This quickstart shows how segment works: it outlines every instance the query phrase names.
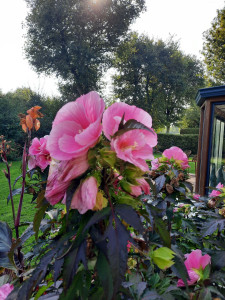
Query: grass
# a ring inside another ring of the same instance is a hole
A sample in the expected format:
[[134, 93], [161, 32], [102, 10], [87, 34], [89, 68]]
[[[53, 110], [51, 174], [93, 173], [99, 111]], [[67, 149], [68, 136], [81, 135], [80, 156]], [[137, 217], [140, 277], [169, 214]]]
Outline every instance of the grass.
[[[13, 222], [12, 214], [11, 201], [7, 204], [7, 198], [9, 194], [9, 190], [8, 181], [5, 176], [2, 170], [6, 169], [6, 167], [4, 163], [0, 163], [0, 181], [1, 185], [0, 190], [0, 221], [6, 221], [12, 229], [14, 225]], [[31, 203], [31, 198], [33, 198], [29, 195], [25, 195], [24, 198], [22, 210], [21, 215], [21, 223], [30, 222], [32, 221], [35, 213], [35, 203]], [[13, 184], [16, 178], [20, 175], [21, 175], [21, 162], [19, 161], [13, 161], [10, 169], [11, 171], [11, 178], [12, 184]], [[12, 198], [14, 199], [15, 213], [16, 215], [19, 203], [20, 195], [16, 195]], [[19, 180], [15, 186], [15, 190], [17, 188], [21, 188], [21, 180]]]

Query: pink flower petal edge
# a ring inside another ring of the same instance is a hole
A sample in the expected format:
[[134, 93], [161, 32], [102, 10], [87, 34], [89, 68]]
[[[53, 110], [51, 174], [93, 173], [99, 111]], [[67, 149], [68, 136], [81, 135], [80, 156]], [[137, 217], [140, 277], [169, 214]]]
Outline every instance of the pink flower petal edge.
[[95, 177], [91, 176], [82, 182], [76, 190], [72, 199], [71, 206], [72, 209], [78, 209], [79, 213], [82, 214], [86, 213], [88, 209], [89, 210], [93, 209], [96, 203], [97, 191], [98, 193], [97, 181]]
[[52, 158], [59, 160], [67, 160], [78, 157], [87, 153], [90, 148], [94, 146], [97, 142], [102, 130], [101, 120], [105, 105], [103, 99], [101, 99], [97, 92], [93, 91], [78, 98], [76, 101], [68, 103], [61, 108], [58, 112], [53, 123], [52, 129], [49, 136], [47, 144], [47, 148]]
[[11, 293], [14, 288], [14, 286], [8, 283], [3, 285], [0, 287], [0, 300], [5, 300], [10, 293]]
[[189, 168], [187, 155], [182, 151], [183, 150], [178, 147], [174, 146], [170, 148], [165, 150], [162, 154], [164, 156], [168, 158], [168, 159], [172, 159], [172, 158], [176, 161], [181, 162], [181, 168], [184, 169]]

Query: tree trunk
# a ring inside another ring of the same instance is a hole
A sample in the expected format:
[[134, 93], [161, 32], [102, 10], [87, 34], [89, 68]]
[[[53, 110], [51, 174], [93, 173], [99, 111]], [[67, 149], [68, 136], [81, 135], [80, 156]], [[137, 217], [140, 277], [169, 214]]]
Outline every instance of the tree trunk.
[[166, 133], [169, 133], [170, 129], [170, 125], [167, 125], [166, 128]]

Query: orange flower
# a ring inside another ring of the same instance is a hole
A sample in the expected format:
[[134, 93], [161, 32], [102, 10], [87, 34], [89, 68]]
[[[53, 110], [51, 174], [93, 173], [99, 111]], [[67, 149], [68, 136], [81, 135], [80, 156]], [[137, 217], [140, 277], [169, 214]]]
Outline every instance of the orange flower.
[[40, 112], [38, 111], [42, 108], [39, 106], [35, 106], [28, 110], [27, 111], [28, 115], [23, 114], [19, 114], [20, 120], [20, 125], [22, 125], [22, 128], [24, 132], [27, 132], [27, 130], [31, 130], [33, 128], [37, 131], [40, 127], [40, 121], [36, 118], [42, 118], [43, 116], [44, 115]]

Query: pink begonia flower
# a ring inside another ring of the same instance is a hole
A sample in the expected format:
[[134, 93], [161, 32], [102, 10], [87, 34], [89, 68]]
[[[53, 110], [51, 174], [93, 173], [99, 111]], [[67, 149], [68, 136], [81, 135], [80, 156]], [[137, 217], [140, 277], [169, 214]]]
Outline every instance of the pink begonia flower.
[[46, 199], [53, 205], [59, 202], [65, 195], [66, 191], [70, 184], [72, 180], [83, 174], [89, 167], [87, 158], [87, 154], [67, 161], [63, 161], [59, 162], [54, 160], [52, 160], [49, 171], [45, 195]]
[[[157, 134], [151, 129], [152, 123], [152, 118], [148, 113], [141, 109], [135, 106], [131, 106], [125, 103], [120, 102], [112, 104], [104, 113], [103, 116], [103, 131], [105, 135], [111, 142], [111, 147], [116, 153], [119, 158], [123, 160], [131, 163], [138, 167], [144, 171], [148, 171], [149, 168], [145, 160], [149, 159], [153, 159], [153, 148], [157, 143]], [[112, 139], [112, 136], [118, 131], [119, 125], [123, 116], [124, 116], [124, 123], [131, 119], [133, 119], [143, 124], [147, 127], [152, 130], [152, 132], [142, 129], [136, 129], [128, 131], [123, 134]]]
[[151, 167], [152, 165], [151, 169], [154, 170], [155, 170], [159, 168], [161, 164], [159, 162], [158, 158], [156, 158], [152, 160], [151, 163]]
[[[188, 285], [192, 285], [196, 283], [199, 279], [200, 277], [195, 270], [199, 271], [204, 270], [207, 265], [211, 263], [211, 257], [207, 254], [202, 256], [202, 254], [201, 250], [198, 249], [193, 251], [189, 254], [185, 254], [186, 259], [184, 263], [185, 265], [190, 278], [190, 280], [188, 280]], [[182, 279], [179, 279], [177, 285], [178, 286], [180, 287], [185, 286], [185, 285]]]
[[28, 167], [30, 170], [38, 166], [43, 170], [50, 164], [51, 160], [50, 154], [46, 148], [48, 137], [49, 136], [45, 136], [45, 137], [38, 139], [39, 138], [34, 138], [32, 141], [32, 143], [29, 149], [29, 154]]
[[165, 150], [162, 154], [164, 156], [168, 158], [169, 159], [174, 159], [177, 163], [181, 164], [181, 168], [184, 169], [189, 168], [187, 155], [178, 147], [174, 146], [170, 148]]
[[14, 288], [14, 286], [9, 284], [9, 283], [5, 284], [0, 287], [0, 300], [5, 300], [10, 293], [11, 293]]
[[143, 190], [145, 195], [149, 195], [150, 193], [150, 187], [147, 181], [143, 178], [139, 178], [135, 180], [141, 185], [135, 186], [137, 185], [131, 185], [131, 192], [130, 194], [137, 197], [141, 195]]
[[67, 160], [78, 157], [88, 152], [88, 150], [96, 144], [102, 131], [101, 119], [105, 106], [103, 99], [101, 99], [97, 92], [93, 91], [78, 98], [76, 101], [65, 104], [58, 112], [53, 123], [52, 129], [49, 136], [47, 144], [47, 148], [54, 159], [61, 160]]
[[173, 212], [178, 212], [178, 208], [176, 206], [173, 210]]
[[194, 194], [193, 197], [194, 200], [199, 200], [200, 198], [200, 194]]
[[79, 186], [75, 192], [71, 202], [71, 208], [74, 209], [78, 209], [79, 213], [82, 214], [86, 213], [87, 210], [92, 210], [94, 207], [96, 203], [97, 191], [98, 193], [97, 181], [95, 177], [91, 176], [83, 181]]

